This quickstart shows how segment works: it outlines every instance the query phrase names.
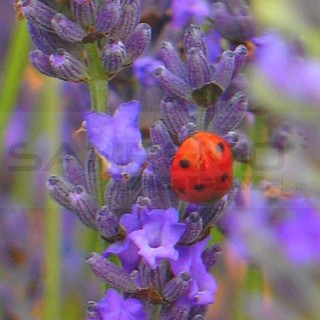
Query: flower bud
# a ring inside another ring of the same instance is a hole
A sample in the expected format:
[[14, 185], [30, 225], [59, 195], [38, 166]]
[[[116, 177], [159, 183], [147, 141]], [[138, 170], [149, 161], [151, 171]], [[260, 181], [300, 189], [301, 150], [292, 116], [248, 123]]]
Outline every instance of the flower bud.
[[164, 184], [169, 184], [170, 182], [170, 174], [169, 170], [170, 166], [170, 160], [164, 152], [160, 145], [152, 145], [149, 147], [148, 154], [149, 164], [150, 164], [153, 171], [160, 181]]
[[90, 266], [93, 271], [97, 276], [105, 281], [109, 284], [118, 289], [127, 292], [133, 292], [137, 289], [133, 281], [130, 276], [130, 274], [125, 271], [121, 268], [113, 263], [109, 261], [101, 255], [97, 253], [92, 253], [87, 260]]
[[244, 116], [248, 106], [248, 102], [245, 96], [242, 92], [237, 92], [230, 100], [224, 101], [220, 104], [220, 107], [212, 121], [209, 125], [209, 130], [214, 132], [221, 136], [226, 134], [231, 130], [237, 127], [239, 123], [240, 123]]
[[184, 244], [190, 244], [196, 241], [200, 236], [203, 230], [203, 226], [202, 219], [198, 212], [193, 212], [188, 215], [188, 216], [183, 222], [185, 223], [186, 227], [186, 229], [184, 233], [180, 239], [179, 243]]
[[186, 53], [187, 53], [193, 48], [198, 48], [203, 54], [206, 58], [208, 55], [208, 51], [205, 39], [205, 35], [200, 27], [195, 25], [190, 25], [186, 30], [184, 36], [184, 45]]
[[35, 25], [39, 26], [38, 27], [47, 31], [54, 32], [53, 28], [51, 24], [51, 21], [54, 15], [58, 12], [41, 1], [37, 0], [20, 0], [22, 10], [23, 14], [28, 20], [29, 21]]
[[63, 160], [63, 163], [66, 176], [66, 179], [75, 186], [79, 185], [85, 187], [86, 187], [86, 185], [85, 174], [84, 169], [77, 159], [73, 156], [69, 155], [66, 155]]
[[143, 259], [141, 259], [138, 269], [139, 271], [140, 284], [142, 288], [147, 288], [153, 285], [153, 271], [149, 264]]
[[118, 216], [120, 216], [131, 211], [132, 202], [133, 204], [141, 193], [141, 182], [140, 177], [127, 178], [123, 177], [125, 178], [118, 180], [110, 180], [107, 186], [106, 190], [105, 199], [108, 209], [112, 212]]
[[165, 96], [161, 101], [160, 109], [161, 109], [162, 118], [165, 124], [168, 129], [172, 134], [177, 135], [180, 131], [182, 127], [191, 121], [194, 120], [191, 115], [188, 109], [188, 105], [185, 101], [169, 96]]
[[103, 2], [99, 9], [99, 10], [96, 23], [96, 29], [98, 32], [105, 33], [109, 33], [110, 31], [115, 25], [118, 21], [120, 17], [121, 13], [121, 5], [119, 0], [108, 0]]
[[144, 23], [139, 23], [133, 32], [128, 38], [125, 43], [127, 51], [127, 55], [126, 64], [130, 64], [131, 63], [139, 57], [145, 50], [148, 44], [150, 43], [151, 39], [151, 28], [148, 24]]
[[210, 272], [211, 270], [215, 265], [222, 251], [220, 244], [214, 244], [205, 249], [205, 250], [202, 255], [202, 259], [207, 271]]
[[97, 196], [98, 192], [97, 187], [98, 185], [97, 180], [98, 160], [93, 147], [90, 147], [87, 154], [86, 162], [85, 167], [85, 171], [86, 183], [88, 192], [91, 196], [94, 201], [97, 202], [98, 197]]
[[138, 24], [140, 20], [141, 14], [141, 7], [140, 0], [128, 0], [122, 7], [122, 12], [120, 17], [117, 23], [111, 32], [112, 37], [123, 40], [127, 39], [134, 29]]
[[235, 65], [233, 74], [232, 78], [234, 78], [239, 72], [245, 64], [247, 60], [248, 54], [248, 49], [243, 45], [238, 45], [234, 51], [235, 57]]
[[86, 33], [80, 26], [69, 19], [62, 14], [58, 13], [53, 18], [51, 22], [54, 30], [60, 38], [69, 42], [75, 43], [77, 42], [81, 42], [82, 40], [86, 35]]
[[88, 77], [85, 66], [83, 64], [70, 54], [62, 49], [60, 49], [55, 53], [51, 54], [49, 57], [50, 63], [53, 69], [60, 79], [70, 81], [85, 81]]
[[201, 87], [210, 82], [210, 68], [207, 60], [202, 51], [198, 48], [192, 48], [188, 51], [187, 56], [187, 66], [189, 78], [189, 84], [190, 82], [192, 88], [195, 89], [201, 88]]
[[56, 73], [55, 72], [51, 66], [49, 59], [49, 56], [45, 54], [39, 50], [34, 50], [36, 51], [31, 51], [29, 56], [30, 58], [30, 60], [34, 67], [42, 73], [48, 76], [53, 77], [57, 77]]
[[173, 193], [169, 185], [165, 185], [160, 182], [158, 178], [150, 168], [146, 168], [143, 172], [142, 177], [142, 184], [143, 194], [151, 200], [151, 207], [157, 209], [164, 208], [162, 209], [167, 209], [171, 207], [175, 207], [178, 201], [176, 197]]
[[213, 80], [224, 90], [229, 86], [233, 76], [235, 68], [235, 53], [229, 50], [225, 50], [227, 51], [224, 51], [214, 73]]
[[181, 78], [168, 70], [168, 69], [162, 66], [160, 66], [155, 70], [154, 74], [165, 91], [184, 100], [190, 100], [191, 98], [191, 89], [189, 84]]
[[96, 0], [71, 0], [70, 3], [71, 8], [75, 21], [84, 28], [87, 28], [91, 26], [95, 23], [96, 18], [97, 10]]
[[159, 53], [159, 58], [163, 61], [166, 68], [173, 73], [177, 75], [186, 81], [188, 81], [187, 71], [185, 66], [182, 62], [176, 50], [172, 45], [170, 42], [164, 42], [161, 47]]
[[151, 142], [154, 144], [160, 145], [164, 153], [165, 154], [166, 154], [169, 159], [173, 158], [176, 152], [177, 148], [172, 139], [168, 131], [168, 130], [163, 121], [160, 120], [154, 123], [153, 123], [150, 129]]
[[69, 195], [70, 200], [72, 207], [72, 211], [74, 211], [82, 222], [88, 227], [92, 228], [96, 228], [95, 222], [96, 218], [97, 206], [89, 195], [82, 186], [76, 186], [73, 190]]
[[96, 221], [96, 225], [99, 232], [102, 237], [108, 240], [114, 240], [118, 234], [119, 232], [119, 220], [117, 216], [107, 209], [107, 207], [103, 207], [97, 212]]
[[165, 299], [166, 300], [172, 302], [176, 300], [180, 297], [189, 289], [191, 278], [190, 274], [186, 272], [183, 272], [169, 281], [165, 286], [163, 290], [162, 294]]
[[120, 70], [123, 66], [126, 60], [127, 55], [126, 54], [126, 49], [124, 45], [121, 41], [117, 41], [111, 38], [109, 38], [102, 52], [101, 57], [104, 67], [107, 73], [112, 74], [114, 74]]
[[66, 208], [72, 211], [73, 207], [69, 197], [69, 195], [72, 191], [74, 187], [74, 186], [69, 183], [62, 178], [54, 175], [49, 178], [47, 183], [47, 187], [49, 194], [53, 199]]
[[28, 27], [29, 33], [34, 44], [37, 49], [48, 55], [56, 51], [57, 49], [62, 48], [66, 49], [71, 52], [74, 48], [72, 44], [67, 42], [63, 40], [56, 34], [52, 32], [47, 31], [38, 27], [37, 25], [30, 22], [28, 22]]

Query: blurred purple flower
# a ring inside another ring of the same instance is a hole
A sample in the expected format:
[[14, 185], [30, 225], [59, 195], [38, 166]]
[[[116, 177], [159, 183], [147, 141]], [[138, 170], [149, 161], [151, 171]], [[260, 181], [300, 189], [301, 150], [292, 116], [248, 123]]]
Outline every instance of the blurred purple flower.
[[172, 21], [173, 26], [178, 29], [183, 28], [187, 25], [193, 22], [199, 24], [205, 22], [206, 17], [210, 16], [210, 9], [208, 4], [206, 0], [184, 0], [186, 1], [173, 0], [172, 3], [173, 20]]
[[135, 320], [142, 320], [147, 319], [145, 311], [143, 309], [143, 305], [139, 300], [132, 298], [124, 299], [122, 295], [121, 295], [114, 289], [109, 289], [106, 293], [105, 297], [100, 301], [96, 304], [95, 308], [99, 316], [95, 319], [104, 320], [112, 319], [123, 320], [128, 320], [126, 319]]
[[135, 61], [133, 66], [135, 75], [140, 84], [143, 88], [147, 88], [155, 86], [158, 84], [157, 80], [154, 78], [153, 73], [156, 68], [162, 65], [163, 64], [159, 61], [149, 56], [145, 56], [147, 57], [143, 57], [139, 58]]
[[272, 84], [276, 88], [281, 92], [289, 96], [290, 98], [298, 100], [299, 102], [315, 104], [320, 102], [320, 93], [318, 84], [320, 83], [320, 65], [319, 61], [313, 60], [306, 57], [302, 56], [298, 46], [285, 40], [281, 35], [270, 31], [260, 38], [257, 38], [255, 41], [258, 47], [257, 52], [256, 67]]
[[271, 193], [275, 191], [279, 191], [278, 187], [271, 186], [266, 188], [274, 188], [273, 191], [266, 189], [268, 196], [264, 195], [261, 190], [251, 190], [247, 195], [246, 202], [243, 197], [226, 215], [224, 221], [226, 230], [229, 237], [229, 241], [238, 255], [247, 258], [255, 258], [251, 254], [246, 237], [247, 232], [260, 233], [275, 243], [279, 244], [279, 248], [292, 263], [299, 265], [318, 263], [320, 259], [320, 212], [313, 200], [306, 198], [301, 195], [297, 195], [293, 196], [285, 193], [280, 193], [283, 197], [270, 198]]
[[300, 264], [307, 264], [315, 261], [320, 262], [320, 212], [313, 202], [301, 196], [297, 196], [284, 202], [284, 211], [285, 213], [276, 226], [275, 231], [284, 250], [290, 260], [295, 263]]
[[97, 149], [101, 155], [107, 159], [110, 165], [109, 172], [115, 180], [125, 176], [134, 176], [138, 174], [146, 158], [146, 152], [142, 146], [141, 141], [141, 134], [138, 125], [138, 116], [140, 112], [140, 104], [136, 101], [121, 104], [112, 117], [111, 115], [95, 112], [90, 112], [85, 115], [87, 133], [90, 141]]

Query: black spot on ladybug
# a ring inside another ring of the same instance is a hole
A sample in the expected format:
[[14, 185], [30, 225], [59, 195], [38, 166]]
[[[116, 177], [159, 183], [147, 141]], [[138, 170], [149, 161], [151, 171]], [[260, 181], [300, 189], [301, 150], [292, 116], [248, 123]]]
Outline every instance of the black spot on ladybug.
[[225, 149], [225, 147], [223, 143], [221, 142], [219, 142], [217, 146], [217, 149], [221, 152], [223, 152]]
[[223, 182], [227, 181], [228, 177], [228, 174], [226, 173], [224, 173], [220, 178], [222, 182]]
[[185, 190], [183, 188], [179, 188], [178, 190], [181, 194], [185, 194]]
[[196, 184], [195, 186], [194, 184], [194, 189], [197, 191], [201, 191], [206, 188], [205, 187], [203, 184]]
[[191, 167], [190, 166], [190, 161], [186, 159], [181, 159], [179, 162], [180, 167], [185, 168]]

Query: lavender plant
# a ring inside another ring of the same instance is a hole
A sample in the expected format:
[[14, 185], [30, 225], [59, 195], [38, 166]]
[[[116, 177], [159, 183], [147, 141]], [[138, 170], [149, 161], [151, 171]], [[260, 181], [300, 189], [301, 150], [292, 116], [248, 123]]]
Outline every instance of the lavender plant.
[[88, 303], [87, 319], [108, 319], [112, 317], [119, 319], [203, 319], [209, 304], [214, 302], [217, 284], [211, 272], [221, 251], [219, 244], [209, 244], [211, 229], [232, 201], [238, 189], [236, 183], [227, 195], [217, 201], [197, 204], [181, 201], [172, 190], [170, 176], [171, 162], [180, 144], [196, 131], [214, 132], [224, 137], [234, 151], [235, 158], [246, 161], [248, 155], [247, 140], [234, 131], [241, 121], [247, 109], [247, 99], [236, 85], [236, 79], [246, 60], [247, 50], [243, 44], [223, 52], [218, 60], [210, 62], [204, 33], [200, 27], [192, 25], [186, 29], [183, 40], [185, 59], [183, 61], [173, 43], [163, 42], [158, 55], [163, 65], [156, 68], [154, 74], [163, 90], [163, 97], [159, 107], [162, 117], [150, 127], [150, 141], [148, 145], [143, 141], [139, 127], [141, 104], [136, 100], [122, 103], [114, 111], [108, 102], [108, 88], [119, 72], [128, 67], [143, 53], [151, 39], [151, 27], [145, 23], [140, 23], [141, 13], [141, 4], [139, 0], [85, 0], [58, 1], [34, 0], [17, 0], [16, 5], [28, 22], [29, 32], [36, 49], [30, 53], [30, 59], [35, 68], [45, 75], [67, 81], [88, 83], [91, 99], [90, 111], [84, 115], [84, 126], [88, 139], [88, 152], [84, 167], [74, 156], [66, 155], [63, 160], [66, 177], [50, 176], [47, 185], [48, 191], [52, 198], [76, 215], [84, 225], [97, 231], [105, 243], [106, 251], [102, 253], [92, 253], [87, 261], [94, 273], [111, 287], [101, 301]]

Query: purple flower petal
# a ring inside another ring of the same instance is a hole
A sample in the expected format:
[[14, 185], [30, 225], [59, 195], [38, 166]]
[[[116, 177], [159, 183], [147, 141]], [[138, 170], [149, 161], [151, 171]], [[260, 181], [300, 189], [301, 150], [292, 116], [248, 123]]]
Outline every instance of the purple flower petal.
[[114, 114], [113, 116], [106, 114], [95, 112], [90, 112], [85, 115], [86, 126], [90, 142], [96, 147], [100, 154], [104, 156], [109, 162], [110, 165], [109, 172], [115, 179], [120, 178], [125, 175], [132, 176], [136, 175], [140, 170], [146, 158], [146, 152], [141, 144], [141, 134], [138, 125], [138, 117], [140, 110], [140, 104], [136, 101], [132, 101], [128, 103], [121, 104]]
[[147, 261], [152, 268], [156, 268], [158, 264], [159, 259], [164, 258], [175, 260], [178, 258], [178, 253], [174, 246], [179, 240], [185, 229], [185, 225], [178, 222], [179, 214], [177, 210], [173, 208], [169, 208], [168, 210], [156, 209], [151, 211], [141, 219], [143, 224], [142, 229], [134, 231], [127, 236], [136, 244], [136, 246], [140, 249], [138, 253]]

